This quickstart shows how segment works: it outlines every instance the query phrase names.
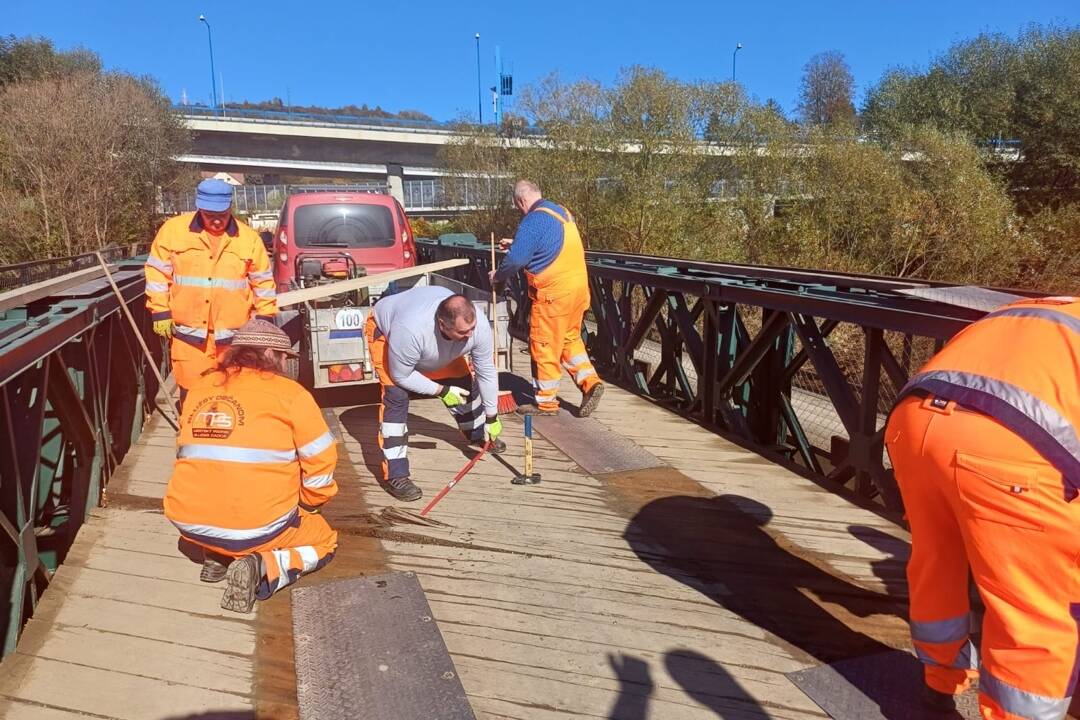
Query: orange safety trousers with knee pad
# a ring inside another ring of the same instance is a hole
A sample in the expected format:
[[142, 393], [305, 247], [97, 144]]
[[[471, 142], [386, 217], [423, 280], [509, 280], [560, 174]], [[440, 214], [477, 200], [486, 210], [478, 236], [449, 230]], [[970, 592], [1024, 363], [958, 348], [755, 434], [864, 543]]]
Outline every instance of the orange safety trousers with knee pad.
[[[1011, 303], [966, 328], [907, 383], [883, 433], [911, 526], [912, 550], [908, 568], [911, 629], [914, 647], [925, 666], [925, 683], [939, 692], [958, 694], [978, 675], [982, 718], [989, 720], [1058, 720], [1065, 717], [1077, 681], [1080, 614], [1080, 502], [1076, 501], [1080, 464], [1080, 303], [1071, 298], [1051, 298]], [[985, 607], [979, 653], [970, 640], [969, 573]]]
[[563, 243], [560, 253], [552, 263], [538, 274], [526, 273], [532, 302], [529, 341], [534, 388], [538, 407], [547, 410], [558, 410], [558, 390], [563, 368], [567, 369], [575, 383], [583, 393], [588, 392], [599, 380], [581, 337], [582, 320], [591, 303], [583, 243], [576, 224], [567, 210], [565, 218], [549, 208], [541, 207], [535, 211], [548, 213], [563, 225]]

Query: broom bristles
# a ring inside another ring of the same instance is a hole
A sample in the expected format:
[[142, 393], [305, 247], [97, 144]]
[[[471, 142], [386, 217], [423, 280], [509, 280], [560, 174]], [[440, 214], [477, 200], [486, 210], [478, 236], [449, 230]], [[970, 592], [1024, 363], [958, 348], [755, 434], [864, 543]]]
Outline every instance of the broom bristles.
[[498, 398], [498, 414], [507, 414], [514, 413], [517, 408], [517, 404], [512, 392], [508, 390], [500, 390]]

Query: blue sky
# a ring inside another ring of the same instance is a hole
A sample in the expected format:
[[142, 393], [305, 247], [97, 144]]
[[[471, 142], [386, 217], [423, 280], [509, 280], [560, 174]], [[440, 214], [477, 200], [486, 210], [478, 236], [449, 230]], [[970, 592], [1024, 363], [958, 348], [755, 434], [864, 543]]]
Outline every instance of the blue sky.
[[1029, 23], [1079, 24], [1080, 4], [1075, 0], [908, 0], [733, 2], [550, 1], [544, 4], [411, 0], [375, 3], [371, 0], [288, 2], [157, 0], [6, 0], [0, 34], [45, 36], [64, 49], [82, 45], [99, 53], [107, 67], [155, 77], [171, 98], [207, 102], [211, 93], [206, 28], [196, 18], [204, 12], [212, 24], [216, 70], [222, 76], [226, 100], [288, 98], [295, 104], [378, 104], [389, 110], [417, 109], [444, 121], [477, 112], [475, 33], [480, 31], [485, 120], [490, 118], [490, 87], [494, 77], [493, 47], [498, 44], [519, 88], [555, 71], [568, 80], [587, 77], [610, 83], [622, 67], [637, 64], [656, 66], [683, 80], [730, 79], [733, 49], [741, 41], [736, 76], [760, 101], [772, 97], [789, 110], [794, 107], [803, 64], [815, 53], [834, 49], [844, 54], [856, 77], [858, 97], [891, 66], [923, 65], [954, 42], [989, 30], [1014, 35]]

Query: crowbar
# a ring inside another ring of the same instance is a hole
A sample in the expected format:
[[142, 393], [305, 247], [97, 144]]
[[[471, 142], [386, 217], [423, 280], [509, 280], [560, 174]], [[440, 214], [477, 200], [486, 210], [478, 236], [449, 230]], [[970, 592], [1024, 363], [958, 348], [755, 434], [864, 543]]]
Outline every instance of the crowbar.
[[486, 441], [479, 453], [466, 464], [457, 474], [419, 513], [421, 517], [426, 516], [431, 510], [475, 465], [491, 447], [491, 441]]

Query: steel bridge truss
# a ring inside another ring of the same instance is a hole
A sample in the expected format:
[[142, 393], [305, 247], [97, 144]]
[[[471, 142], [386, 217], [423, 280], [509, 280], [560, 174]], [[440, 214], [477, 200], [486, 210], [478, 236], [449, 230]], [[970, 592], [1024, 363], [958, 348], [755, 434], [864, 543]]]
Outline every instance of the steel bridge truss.
[[[593, 306], [584, 326], [590, 355], [605, 378], [653, 400], [768, 457], [779, 460], [852, 495], [900, 510], [900, 499], [882, 446], [885, 418], [907, 377], [933, 354], [943, 342], [984, 312], [902, 295], [899, 290], [924, 287], [949, 288], [945, 284], [777, 268], [688, 261], [592, 251], [587, 256]], [[459, 257], [470, 258], [471, 264], [457, 269], [460, 280], [486, 288], [490, 249], [458, 237], [418, 242], [424, 262]], [[520, 277], [505, 288], [514, 305], [510, 331], [517, 339], [527, 340], [529, 301]]]
[[[54, 570], [63, 559], [88, 513], [104, 499], [106, 484], [141, 431], [159, 388], [107, 281], [100, 278], [0, 314], [0, 497], [0, 629], [4, 655], [13, 650], [23, 623], [31, 615]], [[115, 276], [121, 292], [145, 335], [150, 337], [150, 320], [143, 303], [144, 285], [141, 262], [122, 264]]]

